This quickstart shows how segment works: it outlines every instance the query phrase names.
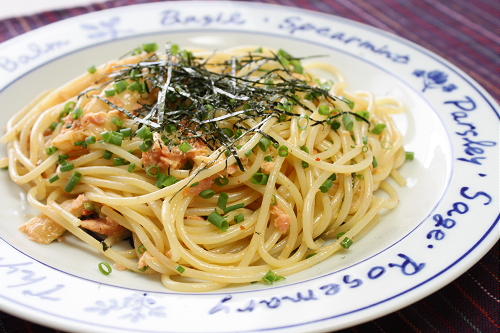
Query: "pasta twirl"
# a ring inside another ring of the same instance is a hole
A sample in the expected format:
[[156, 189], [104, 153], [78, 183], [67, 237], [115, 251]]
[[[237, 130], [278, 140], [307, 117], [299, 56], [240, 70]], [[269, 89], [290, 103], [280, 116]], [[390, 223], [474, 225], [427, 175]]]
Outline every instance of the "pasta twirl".
[[[8, 158], [1, 161], [8, 165], [11, 180], [28, 187], [28, 201], [42, 213], [21, 226], [21, 231], [36, 242], [50, 243], [68, 232], [104, 254], [120, 268], [143, 274], [159, 274], [166, 288], [181, 291], [209, 291], [230, 285], [260, 281], [274, 283], [293, 273], [306, 269], [351, 246], [361, 230], [398, 204], [397, 192], [387, 180], [390, 176], [404, 186], [404, 180], [397, 171], [405, 159], [403, 140], [390, 115], [403, 109], [398, 101], [388, 98], [378, 98], [367, 92], [347, 92], [342, 74], [331, 65], [311, 60], [306, 63], [283, 50], [242, 47], [215, 53], [201, 50], [182, 50], [176, 45], [167, 44], [165, 52], [159, 52], [156, 44], [146, 44], [121, 59], [90, 69], [87, 73], [52, 91], [44, 93], [10, 120], [2, 141], [7, 144]], [[313, 70], [327, 72], [335, 78], [331, 81], [315, 77]], [[131, 245], [128, 251], [116, 246], [120, 241]]]

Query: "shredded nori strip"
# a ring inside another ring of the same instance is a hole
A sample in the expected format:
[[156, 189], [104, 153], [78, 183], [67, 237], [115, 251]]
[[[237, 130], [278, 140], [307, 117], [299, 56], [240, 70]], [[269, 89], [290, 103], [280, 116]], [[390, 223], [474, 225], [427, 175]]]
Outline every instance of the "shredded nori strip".
[[[185, 50], [172, 55], [172, 46], [167, 43], [164, 60], [155, 52], [147, 59], [136, 64], [122, 65], [108, 76], [112, 81], [131, 80], [137, 82], [144, 94], [157, 93], [156, 102], [150, 105], [144, 105], [139, 109], [132, 112], [115, 104], [105, 97], [95, 96], [112, 108], [121, 112], [141, 125], [145, 125], [167, 137], [174, 144], [184, 140], [199, 139], [213, 150], [221, 148], [221, 152], [234, 156], [240, 169], [244, 172], [244, 167], [237, 153], [236, 144], [244, 136], [254, 133], [259, 133], [275, 143], [275, 139], [263, 132], [262, 128], [271, 118], [284, 119], [302, 116], [292, 111], [292, 105], [299, 105], [308, 112], [314, 112], [295, 95], [300, 92], [314, 97], [323, 97], [330, 103], [344, 99], [330, 95], [328, 90], [308, 83], [305, 76], [297, 75], [292, 64], [296, 64], [305, 58], [296, 58], [283, 51], [266, 56], [256, 51], [218, 63], [210, 63], [210, 57], [200, 58]], [[232, 134], [240, 129], [242, 136], [228, 136], [222, 123], [228, 120], [232, 122]], [[339, 112], [322, 121], [310, 119], [313, 126], [326, 123], [346, 112]], [[256, 66], [244, 76], [236, 76], [237, 72], [252, 65]], [[254, 119], [258, 124], [250, 128], [244, 126], [245, 119]], [[279, 66], [268, 70], [263, 67], [271, 62]], [[347, 112], [360, 119], [368, 123], [369, 121], [356, 113]], [[176, 132], [165, 134], [172, 125], [176, 127]], [[210, 69], [216, 67], [217, 71]]]

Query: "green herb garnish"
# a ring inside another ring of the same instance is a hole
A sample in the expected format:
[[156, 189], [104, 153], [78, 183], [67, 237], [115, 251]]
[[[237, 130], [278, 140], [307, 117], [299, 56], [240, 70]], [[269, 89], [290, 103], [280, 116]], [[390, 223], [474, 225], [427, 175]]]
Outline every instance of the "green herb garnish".
[[82, 174], [76, 171], [73, 174], [65, 187], [65, 191], [69, 193], [70, 192], [77, 186], [81, 179], [82, 175]]
[[270, 285], [274, 283], [285, 279], [286, 278], [277, 274], [271, 270], [269, 270], [264, 276], [262, 279], [262, 282]]
[[386, 125], [382, 123], [378, 123], [378, 125], [377, 123], [371, 132], [374, 134], [378, 135], [382, 133], [386, 127]]
[[409, 161], [413, 161], [414, 159], [414, 152], [407, 151], [406, 153], [405, 151], [405, 160]]
[[216, 212], [212, 212], [208, 217], [208, 221], [214, 225], [222, 231], [227, 231], [228, 227], [229, 229], [229, 223], [225, 220], [226, 219]]
[[112, 268], [110, 264], [106, 262], [102, 262], [98, 264], [98, 268], [99, 270], [102, 274], [107, 276], [107, 275], [111, 274], [112, 270]]

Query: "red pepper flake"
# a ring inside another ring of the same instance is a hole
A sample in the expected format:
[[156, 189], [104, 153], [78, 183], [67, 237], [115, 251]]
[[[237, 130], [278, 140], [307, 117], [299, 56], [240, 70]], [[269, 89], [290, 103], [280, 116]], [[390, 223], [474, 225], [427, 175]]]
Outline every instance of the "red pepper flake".
[[239, 226], [241, 230], [245, 230], [245, 227], [242, 225]]
[[318, 157], [314, 159], [317, 161], [321, 161], [322, 160]]

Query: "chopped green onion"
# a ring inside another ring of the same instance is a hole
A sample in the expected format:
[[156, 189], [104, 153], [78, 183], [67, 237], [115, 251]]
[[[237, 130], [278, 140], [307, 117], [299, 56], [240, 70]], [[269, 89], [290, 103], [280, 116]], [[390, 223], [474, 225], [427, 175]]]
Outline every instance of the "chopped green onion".
[[220, 193], [217, 204], [219, 208], [224, 209], [226, 208], [228, 200], [229, 197], [227, 193], [223, 192], [221, 193]]
[[91, 211], [96, 211], [96, 206], [91, 202], [84, 202], [83, 205], [84, 210]]
[[135, 163], [131, 163], [128, 167], [127, 171], [131, 173], [133, 173], [135, 171], [136, 167]]
[[354, 124], [352, 115], [348, 114], [349, 113], [344, 113], [342, 117], [342, 121], [344, 126], [346, 130], [350, 131], [354, 130], [353, 129]]
[[229, 223], [225, 220], [226, 219], [216, 212], [212, 212], [208, 217], [208, 221], [214, 225], [218, 228], [223, 231], [226, 231], [229, 227]]
[[[141, 89], [141, 84], [138, 82], [134, 82], [132, 83], [128, 86], [128, 89], [131, 91], [140, 91]], [[132, 77], [132, 74], [131, 75]]]
[[62, 114], [63, 116], [63, 117], [67, 115], [72, 111], [73, 111], [74, 107], [76, 106], [76, 102], [72, 101], [68, 101], [64, 106], [63, 112], [61, 112], [60, 116], [60, 118]]
[[262, 279], [263, 283], [271, 285], [272, 284], [275, 282], [277, 282], [285, 279], [285, 277], [281, 276], [270, 270], [269, 270]]
[[238, 138], [242, 136], [243, 134], [243, 130], [239, 129], [238, 128], [235, 132], [235, 134], [234, 134], [236, 138]]
[[149, 88], [146, 82], [144, 80], [141, 84], [140, 88], [139, 93], [143, 94], [144, 93], [149, 93]]
[[266, 185], [269, 177], [267, 174], [261, 172], [257, 172], [252, 176], [251, 181], [254, 184], [262, 185]]
[[119, 134], [120, 132], [123, 136], [124, 137], [131, 137], [132, 135], [132, 129], [130, 128], [123, 128], [119, 130]]
[[271, 145], [271, 141], [266, 137], [262, 137], [259, 141], [259, 147], [260, 147], [262, 151], [266, 152], [267, 150], [270, 146]]
[[414, 159], [414, 152], [413, 152], [407, 151], [409, 152], [405, 152], [405, 160], [409, 161], [413, 161]]
[[65, 187], [65, 191], [67, 192], [71, 192], [78, 184], [81, 180], [82, 174], [78, 172], [74, 172], [70, 179]]
[[300, 74], [303, 74], [304, 72], [304, 70], [300, 60], [296, 59], [294, 59], [290, 61], [290, 64], [294, 67], [294, 71]]
[[199, 196], [205, 199], [208, 199], [214, 196], [215, 195], [215, 191], [210, 189], [206, 189], [208, 190], [205, 190], [199, 193]]
[[142, 255], [147, 250], [143, 244], [142, 244], [137, 248], [137, 252]]
[[70, 171], [74, 169], [74, 165], [71, 163], [66, 162], [60, 166], [60, 170], [61, 172], [65, 172]]
[[102, 262], [98, 264], [98, 266], [99, 270], [102, 274], [107, 276], [107, 275], [111, 274], [112, 270], [112, 268], [110, 264], [106, 262]]
[[238, 214], [234, 216], [234, 219], [235, 223], [239, 223], [243, 222], [245, 218], [243, 214]]
[[138, 131], [137, 129], [136, 135], [140, 138], [144, 140], [152, 139], [153, 137], [153, 135], [149, 127], [147, 126], [142, 126]]
[[118, 127], [119, 128], [123, 127], [124, 123], [124, 122], [121, 118], [117, 117], [115, 117], [112, 119], [112, 123]]
[[165, 131], [169, 134], [173, 133], [177, 131], [177, 126], [175, 124], [171, 123], [170, 123], [165, 126]]
[[308, 259], [312, 257], [318, 253], [312, 253], [308, 254], [305, 258], [306, 259]]
[[115, 90], [117, 94], [119, 94], [126, 90], [128, 86], [128, 82], [124, 80], [120, 80], [122, 81], [117, 81], [114, 85]]
[[326, 193], [330, 190], [333, 185], [333, 181], [329, 179], [327, 179], [319, 188], [322, 193]]
[[116, 166], [120, 166], [125, 165], [130, 163], [126, 160], [120, 157], [117, 157], [113, 159], [114, 165]]
[[348, 249], [353, 243], [352, 239], [351, 239], [347, 237], [345, 237], [341, 242], [341, 246], [346, 249]]
[[185, 268], [183, 266], [179, 265], [176, 267], [176, 269], [179, 273], [183, 273], [185, 272]]
[[111, 159], [112, 155], [113, 155], [112, 152], [111, 152], [107, 150], [105, 150], [103, 154], [103, 158], [107, 160]]
[[339, 239], [347, 232], [341, 232], [337, 234], [336, 237], [338, 239]]
[[85, 148], [87, 147], [87, 143], [84, 141], [78, 141], [73, 144], [76, 146], [83, 146]]
[[370, 117], [370, 113], [367, 111], [366, 110], [362, 111], [356, 112], [356, 114], [368, 120]]
[[322, 105], [318, 108], [318, 112], [320, 115], [324, 115], [326, 116], [330, 114], [331, 112], [330, 107], [327, 105]]
[[216, 178], [214, 181], [216, 185], [220, 186], [224, 186], [228, 184], [229, 183], [229, 179], [226, 177], [223, 176]]
[[47, 155], [51, 155], [55, 153], [57, 150], [58, 152], [58, 148], [54, 146], [53, 146], [46, 148], [46, 151]]
[[336, 174], [335, 173], [331, 175], [328, 179], [334, 181], [336, 180]]
[[187, 142], [183, 142], [179, 145], [179, 149], [184, 153], [188, 153], [187, 152], [193, 149], [193, 147]]
[[96, 73], [97, 70], [95, 65], [90, 66], [92, 67], [87, 68], [88, 73], [92, 74]]
[[288, 155], [288, 147], [286, 146], [280, 146], [278, 149], [278, 155], [281, 157], [287, 157]]
[[375, 156], [373, 156], [373, 160], [372, 162], [373, 168], [376, 168], [378, 166], [378, 162]]
[[269, 155], [264, 157], [264, 161], [268, 162], [272, 162], [273, 160], [273, 156]]
[[108, 143], [110, 143], [114, 145], [121, 146], [124, 137], [123, 134], [120, 133], [115, 131], [108, 131], [101, 133], [102, 136], [104, 141]]
[[153, 140], [149, 140], [151, 139], [147, 140], [146, 140], [141, 143], [139, 147], [142, 152], [146, 152], [150, 150], [152, 148], [153, 144]]
[[310, 152], [307, 146], [304, 145], [300, 147], [301, 150], [307, 153], [309, 153]]
[[386, 127], [386, 125], [382, 123], [380, 123], [376, 125], [375, 126], [372, 131], [372, 133], [377, 135], [381, 134]]
[[60, 164], [65, 163], [63, 162], [69, 158], [69, 155], [66, 154], [62, 154], [58, 156], [58, 163]]
[[283, 66], [284, 67], [288, 67], [289, 65], [289, 61], [292, 57], [289, 53], [281, 49], [279, 49], [277, 55], [279, 61]]
[[83, 113], [83, 109], [79, 108], [75, 109], [72, 113], [74, 119], [78, 119], [82, 116], [84, 112]]
[[147, 44], [143, 44], [142, 47], [143, 50], [148, 53], [154, 52], [158, 50], [158, 44], [156, 43], [145, 43]]
[[240, 204], [236, 204], [228, 207], [223, 208], [225, 214], [226, 214], [232, 211], [242, 208], [243, 208], [246, 206], [242, 203], [238, 203]]
[[333, 120], [332, 122], [331, 120], [330, 126], [333, 130], [337, 130], [339, 129], [341, 125], [339, 121]]
[[105, 90], [105, 96], [110, 97], [115, 95], [116, 93], [117, 92], [113, 89], [109, 89], [111, 90]]
[[156, 184], [157, 187], [162, 188], [167, 187], [174, 184], [179, 181], [176, 177], [170, 175], [166, 175], [162, 173], [159, 173], [158, 176]]
[[199, 185], [201, 183], [199, 182], [194, 182], [196, 183], [192, 183], [190, 186], [190, 187], [194, 187]]
[[57, 175], [55, 175], [49, 179], [49, 183], [53, 183], [60, 179], [61, 178]]
[[304, 169], [309, 167], [309, 163], [305, 161], [301, 161], [301, 165]]
[[58, 122], [52, 122], [50, 126], [49, 127], [50, 130], [53, 131], [55, 130], [60, 123]]
[[234, 133], [232, 129], [230, 128], [222, 128], [221, 130], [224, 135], [230, 138], [231, 137], [235, 134]]
[[337, 99], [339, 99], [348, 105], [348, 107], [352, 110], [354, 107], [355, 103], [349, 99], [345, 97], [341, 96], [336, 96]]
[[85, 143], [88, 145], [91, 144], [95, 144], [96, 142], [96, 137], [94, 136], [90, 136], [85, 139]]
[[180, 52], [180, 48], [179, 45], [175, 44], [172, 44], [170, 48], [170, 51], [172, 55], [175, 55], [179, 53]]

